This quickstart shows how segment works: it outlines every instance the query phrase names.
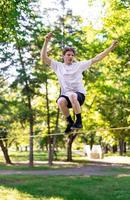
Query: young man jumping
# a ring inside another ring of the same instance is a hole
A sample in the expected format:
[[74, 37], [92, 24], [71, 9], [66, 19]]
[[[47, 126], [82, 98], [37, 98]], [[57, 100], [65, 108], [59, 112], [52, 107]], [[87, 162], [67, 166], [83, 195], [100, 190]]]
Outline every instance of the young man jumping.
[[[67, 126], [65, 130], [65, 134], [69, 132], [73, 129], [77, 129], [82, 128], [81, 106], [84, 102], [85, 98], [85, 89], [82, 82], [83, 77], [82, 73], [86, 70], [93, 64], [98, 62], [104, 58], [106, 56], [116, 47], [118, 43], [117, 41], [113, 41], [111, 45], [106, 49], [93, 58], [85, 61], [75, 62], [74, 61], [75, 52], [74, 48], [70, 47], [68, 47], [64, 48], [63, 53], [63, 58], [64, 62], [59, 62], [54, 60], [49, 57], [48, 58], [47, 51], [48, 43], [51, 39], [53, 35], [52, 33], [48, 33], [45, 37], [45, 39], [41, 52], [41, 61], [49, 65], [55, 72], [58, 78], [61, 89], [61, 94], [57, 101], [59, 108], [64, 115], [67, 121]], [[69, 108], [73, 108], [73, 110], [76, 116], [76, 121], [74, 122], [70, 114], [69, 109]]]

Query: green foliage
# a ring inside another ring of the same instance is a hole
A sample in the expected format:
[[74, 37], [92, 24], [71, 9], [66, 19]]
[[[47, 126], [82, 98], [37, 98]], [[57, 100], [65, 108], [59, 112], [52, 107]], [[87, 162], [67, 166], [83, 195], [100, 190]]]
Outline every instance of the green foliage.
[[[95, 33], [99, 35], [96, 41], [93, 38], [94, 45], [92, 44], [93, 51], [98, 53], [99, 49], [100, 51], [103, 46], [103, 49], [115, 38], [119, 40], [119, 45], [110, 55], [97, 65], [92, 67], [89, 71], [84, 74], [85, 80], [86, 85], [88, 90], [87, 101], [87, 118], [84, 122], [85, 129], [89, 129], [89, 127], [96, 127], [92, 129], [96, 129], [101, 126], [107, 129], [107, 127], [125, 127], [129, 126], [129, 114], [130, 116], [129, 107], [130, 102], [129, 95], [129, 75], [130, 71], [127, 63], [129, 60], [129, 56], [127, 52], [129, 49], [129, 28], [128, 28], [130, 20], [129, 9], [124, 6], [121, 1], [106, 1], [107, 9], [106, 14], [103, 20], [103, 28], [99, 31]], [[126, 141], [129, 137], [129, 130], [125, 130], [121, 131], [107, 132], [108, 137], [105, 137], [106, 143], [111, 140], [117, 142], [119, 138], [124, 138]], [[95, 143], [96, 141], [96, 135], [100, 135], [103, 139], [105, 132], [95, 134]], [[90, 29], [87, 28], [83, 30], [89, 33]], [[94, 56], [92, 50], [90, 50], [91, 54], [90, 56]], [[95, 112], [98, 113], [99, 119], [96, 114], [96, 118], [95, 119]], [[106, 44], [102, 42], [107, 39]], [[102, 46], [100, 50], [98, 46]], [[94, 123], [96, 119], [96, 124]], [[90, 38], [86, 38], [87, 40]], [[102, 141], [105, 142], [105, 140]]]

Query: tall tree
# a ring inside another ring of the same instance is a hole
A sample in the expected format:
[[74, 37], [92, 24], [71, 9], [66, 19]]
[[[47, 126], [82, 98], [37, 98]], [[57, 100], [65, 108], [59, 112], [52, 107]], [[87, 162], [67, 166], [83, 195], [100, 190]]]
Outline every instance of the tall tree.
[[[2, 58], [2, 62], [6, 64], [4, 65], [3, 63], [3, 69], [4, 74], [10, 73], [11, 75], [13, 69], [14, 72], [15, 70], [15, 76], [13, 80], [11, 79], [12, 84], [11, 85], [12, 88], [19, 88], [21, 91], [21, 98], [24, 99], [25, 104], [23, 103], [27, 109], [27, 113], [26, 117], [29, 124], [30, 134], [30, 145], [29, 165], [32, 166], [33, 164], [33, 148], [34, 126], [34, 113], [32, 105], [32, 101], [34, 97], [35, 93], [36, 78], [33, 73], [33, 69], [35, 65], [36, 61], [35, 60], [36, 58], [34, 59], [32, 51], [34, 51], [34, 50], [31, 45], [31, 43], [33, 44], [36, 36], [36, 32], [39, 32], [40, 26], [40, 22], [37, 17], [35, 11], [33, 10], [35, 2], [34, 0], [30, 2], [26, 0], [18, 1], [12, 0], [10, 4], [11, 10], [11, 12], [9, 12], [7, 20], [5, 24], [5, 27], [3, 27], [3, 33], [7, 33], [5, 37], [4, 36], [4, 41], [2, 41], [0, 46], [1, 50]], [[8, 0], [5, 8], [8, 12]], [[4, 46], [6, 51], [2, 51]], [[11, 17], [12, 21], [10, 23], [10, 19]], [[8, 68], [9, 68], [10, 66], [10, 72]], [[4, 20], [4, 16], [3, 14], [3, 18]], [[7, 35], [9, 36], [11, 37], [7, 37]]]
[[[122, 1], [118, 1], [106, 1], [107, 7], [106, 14], [103, 20], [103, 26], [101, 31], [97, 30], [97, 41], [95, 40], [94, 44], [96, 48], [94, 48], [95, 52], [100, 50], [98, 47], [102, 45], [102, 48], [105, 48], [113, 39], [117, 39], [119, 42], [119, 46], [106, 58], [101, 62], [92, 68], [90, 70], [86, 75], [86, 83], [88, 86], [88, 95], [93, 96], [90, 94], [95, 94], [96, 96], [95, 102], [92, 107], [91, 112], [95, 113], [97, 117], [97, 128], [103, 125], [102, 120], [104, 121], [104, 128], [111, 127], [120, 127], [124, 126], [125, 127], [130, 125], [128, 120], [129, 114], [129, 90], [128, 92], [129, 84], [129, 66], [128, 68], [129, 54], [127, 53], [129, 50], [129, 9]], [[111, 138], [115, 140], [115, 142], [119, 139], [119, 143], [123, 144], [122, 140], [124, 141], [128, 136], [128, 130], [117, 130], [111, 133]], [[100, 120], [98, 120], [98, 115], [100, 115]], [[92, 119], [95, 119], [94, 114]], [[108, 136], [110, 136], [110, 131]]]
[[7, 88], [7, 84], [5, 84], [5, 81], [3, 77], [1, 75], [0, 77], [0, 146], [4, 156], [6, 163], [7, 164], [12, 164], [11, 160], [8, 153], [8, 147], [7, 143], [8, 145], [9, 133], [8, 135], [9, 129], [9, 125], [11, 121], [11, 120], [10, 116], [11, 112], [10, 108], [8, 104], [9, 104], [8, 100], [6, 98], [6, 94], [8, 90]]

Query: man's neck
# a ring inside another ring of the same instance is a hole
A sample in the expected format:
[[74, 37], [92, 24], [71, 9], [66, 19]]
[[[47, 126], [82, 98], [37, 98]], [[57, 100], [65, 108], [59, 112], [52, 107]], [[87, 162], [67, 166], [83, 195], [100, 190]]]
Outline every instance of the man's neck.
[[68, 63], [64, 62], [65, 65], [72, 65], [72, 63]]

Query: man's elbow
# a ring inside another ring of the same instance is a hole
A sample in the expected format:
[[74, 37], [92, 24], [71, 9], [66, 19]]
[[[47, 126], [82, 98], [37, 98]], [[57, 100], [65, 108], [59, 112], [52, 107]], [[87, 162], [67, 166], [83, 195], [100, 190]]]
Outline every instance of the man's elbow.
[[42, 53], [40, 56], [40, 58], [42, 63], [46, 63], [46, 55], [45, 57]]
[[92, 58], [92, 62], [91, 60], [92, 64], [98, 63], [97, 62], [99, 61], [97, 57]]
[[51, 61], [48, 57], [41, 55], [41, 62], [45, 64], [50, 65], [51, 63]]

